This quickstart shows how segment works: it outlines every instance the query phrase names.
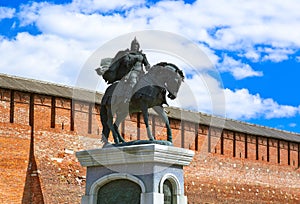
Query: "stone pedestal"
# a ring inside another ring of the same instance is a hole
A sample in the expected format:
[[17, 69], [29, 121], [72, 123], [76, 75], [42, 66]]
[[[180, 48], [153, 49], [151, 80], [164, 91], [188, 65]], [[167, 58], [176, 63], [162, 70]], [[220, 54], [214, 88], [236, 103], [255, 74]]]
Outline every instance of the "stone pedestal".
[[182, 204], [187, 204], [187, 199], [184, 195], [184, 178], [183, 167], [189, 164], [194, 156], [194, 152], [190, 150], [169, 146], [154, 144], [145, 144], [143, 145], [137, 145], [120, 147], [116, 147], [88, 150], [77, 152], [76, 155], [82, 166], [87, 167], [86, 189], [85, 194], [82, 198], [82, 204], [111, 203], [126, 203], [157, 204], [169, 203]]

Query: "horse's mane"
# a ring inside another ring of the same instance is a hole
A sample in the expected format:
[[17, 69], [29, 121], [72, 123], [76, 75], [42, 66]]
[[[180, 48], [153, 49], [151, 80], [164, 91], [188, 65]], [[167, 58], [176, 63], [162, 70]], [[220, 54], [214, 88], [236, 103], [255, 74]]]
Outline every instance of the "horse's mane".
[[178, 73], [182, 78], [183, 81], [184, 77], [183, 71], [178, 68], [175, 64], [166, 62], [160, 62], [156, 64], [150, 69], [151, 72], [152, 68], [154, 71], [156, 68], [170, 66], [174, 68], [176, 73]]

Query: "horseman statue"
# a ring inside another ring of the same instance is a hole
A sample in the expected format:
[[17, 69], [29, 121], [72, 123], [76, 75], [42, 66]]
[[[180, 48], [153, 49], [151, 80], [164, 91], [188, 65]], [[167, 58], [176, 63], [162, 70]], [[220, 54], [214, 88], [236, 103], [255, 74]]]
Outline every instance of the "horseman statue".
[[[163, 108], [163, 104], [167, 104], [166, 98], [166, 94], [168, 91], [168, 98], [175, 99], [182, 81], [184, 80], [183, 72], [175, 65], [171, 63], [163, 62], [158, 63], [150, 68], [150, 65], [145, 55], [140, 49], [140, 45], [135, 37], [129, 49], [119, 51], [114, 58], [105, 58], [100, 61], [100, 68], [96, 69], [97, 74], [103, 77], [106, 82], [111, 85], [107, 88], [101, 100], [100, 117], [103, 128], [102, 133], [102, 140], [107, 144], [110, 131], [111, 131], [116, 145], [128, 144], [120, 134], [118, 128], [122, 121], [124, 121], [127, 115], [136, 112], [142, 112], [147, 131], [148, 140], [138, 141], [138, 144], [151, 142], [161, 144], [172, 145], [172, 134], [168, 118]], [[150, 129], [148, 121], [148, 109], [151, 108], [164, 120], [167, 130], [167, 141], [156, 141]], [[130, 144], [137, 144], [134, 141]]]

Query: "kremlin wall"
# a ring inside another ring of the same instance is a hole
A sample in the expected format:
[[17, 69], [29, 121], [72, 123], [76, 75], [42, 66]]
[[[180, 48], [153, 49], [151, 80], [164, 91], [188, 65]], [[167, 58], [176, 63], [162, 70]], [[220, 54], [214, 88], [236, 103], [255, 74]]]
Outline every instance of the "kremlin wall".
[[[0, 203], [44, 203], [57, 204], [68, 203], [72, 204], [79, 203], [85, 191], [85, 168], [81, 167], [75, 155], [75, 151], [98, 148], [102, 148], [101, 135], [101, 126], [99, 113], [101, 94], [90, 91], [39, 81], [0, 74]], [[173, 140], [174, 146], [195, 150], [195, 155], [191, 164], [184, 168], [185, 176], [185, 192], [190, 203], [300, 203], [300, 135], [295, 133], [287, 132], [238, 121], [215, 117], [209, 115], [173, 108], [167, 108], [169, 118], [173, 133]], [[129, 115], [119, 129], [126, 140], [146, 139], [146, 131], [140, 114]], [[153, 132], [157, 139], [166, 141], [166, 132], [162, 120], [154, 114], [150, 114], [150, 123]]]

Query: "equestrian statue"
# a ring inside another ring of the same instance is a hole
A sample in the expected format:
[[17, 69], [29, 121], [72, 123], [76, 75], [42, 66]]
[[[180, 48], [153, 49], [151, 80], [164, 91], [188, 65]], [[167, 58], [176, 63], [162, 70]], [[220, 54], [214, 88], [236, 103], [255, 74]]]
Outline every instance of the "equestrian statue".
[[102, 76], [105, 81], [109, 84], [111, 84], [106, 90], [101, 100], [100, 117], [103, 129], [102, 132], [102, 140], [107, 144], [110, 131], [111, 131], [116, 145], [121, 144], [127, 144], [119, 131], [119, 125], [124, 121], [128, 114], [139, 112], [142, 113], [147, 131], [148, 140], [155, 142], [156, 141], [150, 129], [148, 119], [148, 109], [151, 108], [162, 118], [165, 123], [167, 130], [167, 144], [172, 146], [172, 134], [168, 118], [163, 107], [163, 103], [167, 105], [166, 96], [172, 100], [176, 98], [181, 84], [184, 79], [184, 73], [176, 65], [166, 62], [161, 62], [156, 64], [151, 67], [144, 53], [140, 50], [140, 46], [136, 38], [133, 39], [130, 49], [119, 51], [114, 58], [105, 58], [101, 60], [100, 67], [96, 69], [97, 74]]

